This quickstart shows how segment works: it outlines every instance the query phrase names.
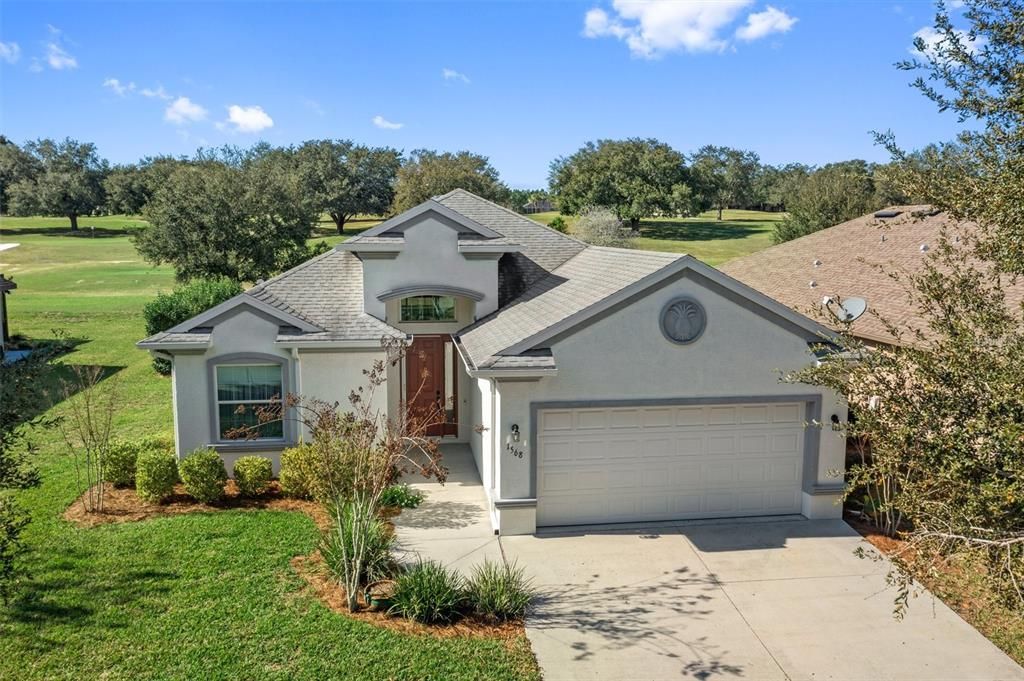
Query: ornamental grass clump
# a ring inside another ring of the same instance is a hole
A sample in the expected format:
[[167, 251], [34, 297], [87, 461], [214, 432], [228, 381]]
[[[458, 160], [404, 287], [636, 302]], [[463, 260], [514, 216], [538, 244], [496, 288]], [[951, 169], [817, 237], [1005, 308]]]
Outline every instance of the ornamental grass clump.
[[368, 509], [355, 502], [346, 502], [331, 515], [338, 520], [332, 528], [324, 532], [320, 544], [320, 552], [329, 571], [340, 583], [344, 580], [354, 562], [358, 562], [358, 567], [354, 568], [358, 575], [358, 584], [362, 585], [393, 577], [396, 571], [396, 565], [392, 552], [396, 540], [392, 528], [378, 516], [373, 509]]
[[264, 493], [269, 487], [272, 477], [272, 463], [269, 458], [257, 456], [246, 456], [238, 458], [233, 467], [233, 477], [241, 495], [247, 497], [253, 497]]
[[177, 462], [173, 454], [161, 451], [149, 451], [139, 455], [136, 466], [136, 491], [139, 497], [148, 502], [159, 503], [173, 493], [174, 485], [179, 481]]
[[536, 594], [532, 581], [525, 576], [524, 569], [515, 564], [496, 563], [486, 559], [483, 564], [475, 567], [466, 587], [468, 601], [476, 614], [492, 620], [503, 621], [518, 619], [523, 617], [530, 602]]
[[213, 449], [197, 449], [180, 461], [178, 468], [181, 479], [187, 493], [201, 503], [210, 503], [221, 499], [224, 495], [224, 489], [228, 476], [221, 457]]
[[466, 600], [464, 580], [456, 573], [435, 562], [421, 560], [398, 576], [394, 590], [392, 612], [424, 624], [447, 624], [455, 621], [461, 616]]

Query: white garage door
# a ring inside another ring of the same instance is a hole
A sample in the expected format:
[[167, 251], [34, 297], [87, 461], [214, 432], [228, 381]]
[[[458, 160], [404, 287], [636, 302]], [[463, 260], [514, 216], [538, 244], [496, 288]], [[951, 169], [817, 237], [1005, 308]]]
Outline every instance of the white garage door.
[[564, 525], [800, 513], [804, 409], [803, 403], [771, 403], [765, 404], [593, 408], [540, 410], [538, 418], [538, 525]]

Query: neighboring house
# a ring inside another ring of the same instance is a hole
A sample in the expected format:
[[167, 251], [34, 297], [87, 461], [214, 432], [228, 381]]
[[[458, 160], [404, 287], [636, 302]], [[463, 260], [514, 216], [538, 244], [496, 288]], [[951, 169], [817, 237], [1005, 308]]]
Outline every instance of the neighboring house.
[[7, 347], [10, 342], [9, 326], [7, 312], [7, 295], [13, 290], [17, 288], [17, 284], [0, 273], [0, 360], [4, 357]]
[[555, 210], [553, 203], [548, 199], [538, 199], [522, 205], [522, 213], [530, 214], [546, 212], [550, 212]]
[[[931, 249], [936, 247], [944, 230], [953, 241], [968, 234], [973, 225], [953, 221], [945, 214], [925, 205], [891, 207], [725, 263], [720, 270], [796, 310], [809, 314], [828, 297], [838, 300], [853, 297], [864, 298], [868, 311], [851, 324], [851, 333], [869, 343], [893, 344], [894, 340], [876, 314], [903, 327], [909, 325], [926, 330], [926, 320], [911, 302], [903, 285], [888, 274], [918, 271]], [[1024, 281], [1003, 283], [1008, 299], [1013, 305], [1024, 301]]]
[[689, 256], [589, 246], [465, 191], [456, 190], [426, 202], [170, 330], [143, 340], [139, 346], [172, 359], [176, 443], [179, 456], [198, 446], [214, 446], [229, 464], [241, 453], [276, 454], [300, 437], [293, 423], [266, 427], [259, 441], [231, 441], [223, 435], [236, 421], [238, 404], [255, 404], [289, 392], [341, 402], [364, 381], [363, 370], [384, 355], [379, 341], [384, 335], [407, 339], [411, 346], [402, 366], [392, 369], [377, 405], [394, 415], [418, 383], [425, 361], [429, 374], [425, 394], [446, 410], [448, 423], [436, 433], [447, 441], [469, 443], [490, 501], [494, 528], [505, 534], [533, 533], [537, 526], [801, 513], [810, 518], [839, 517], [842, 480], [831, 473], [842, 468], [845, 443], [827, 424], [846, 417], [846, 408], [832, 393], [779, 381], [781, 373], [813, 362], [808, 346], [829, 333], [824, 327]]

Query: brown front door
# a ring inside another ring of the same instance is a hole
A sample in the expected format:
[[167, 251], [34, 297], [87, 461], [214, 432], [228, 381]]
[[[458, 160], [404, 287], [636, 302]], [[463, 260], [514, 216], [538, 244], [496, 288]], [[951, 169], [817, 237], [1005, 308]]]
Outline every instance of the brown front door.
[[416, 336], [406, 355], [406, 397], [407, 407], [413, 416], [428, 420], [427, 435], [434, 436], [457, 435], [456, 409], [457, 405], [454, 347], [450, 336]]

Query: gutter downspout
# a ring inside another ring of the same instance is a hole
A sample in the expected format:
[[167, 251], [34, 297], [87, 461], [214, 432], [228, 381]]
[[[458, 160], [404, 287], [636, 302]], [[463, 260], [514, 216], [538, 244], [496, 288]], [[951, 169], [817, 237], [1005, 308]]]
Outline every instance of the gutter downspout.
[[[292, 347], [290, 354], [293, 359], [295, 367], [294, 375], [295, 377], [295, 392], [301, 399], [302, 393], [302, 371], [300, 355], [298, 347]], [[302, 441], [305, 439], [305, 433], [301, 432], [299, 440]], [[282, 419], [285, 416], [282, 412]], [[301, 424], [298, 428], [302, 429]]]
[[[492, 527], [499, 528], [497, 510], [493, 502], [496, 483], [496, 470], [498, 462], [498, 452], [499, 430], [497, 422], [497, 379], [489, 378], [491, 396], [490, 403], [491, 442], [490, 453], [491, 462], [489, 487], [486, 491], [489, 502]], [[495, 529], [495, 534], [498, 534], [498, 529]]]

